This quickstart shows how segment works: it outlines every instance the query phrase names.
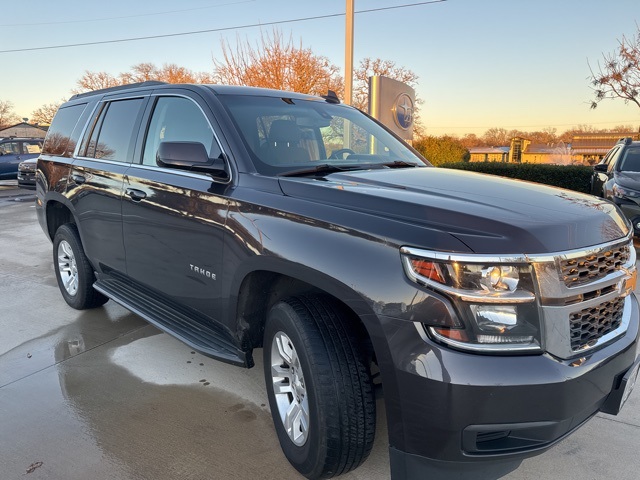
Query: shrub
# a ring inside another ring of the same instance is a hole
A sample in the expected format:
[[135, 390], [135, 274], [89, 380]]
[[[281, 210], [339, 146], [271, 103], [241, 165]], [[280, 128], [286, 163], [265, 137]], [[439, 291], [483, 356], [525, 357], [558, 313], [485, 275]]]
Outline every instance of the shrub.
[[574, 165], [570, 166], [542, 164], [486, 162], [457, 162], [441, 164], [440, 167], [447, 168], [465, 170], [530, 181], [563, 188], [585, 193], [590, 193], [590, 182], [593, 171], [593, 167]]
[[462, 145], [457, 139], [446, 135], [441, 137], [431, 136], [426, 136], [419, 139], [413, 143], [413, 147], [417, 150], [435, 166], [439, 166], [449, 162], [455, 162], [468, 161], [470, 157], [469, 150]]

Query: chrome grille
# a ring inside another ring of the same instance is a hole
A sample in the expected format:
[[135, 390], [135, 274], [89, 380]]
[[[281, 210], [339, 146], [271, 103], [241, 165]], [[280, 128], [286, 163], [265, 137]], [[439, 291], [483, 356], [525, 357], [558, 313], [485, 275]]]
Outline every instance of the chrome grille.
[[630, 255], [630, 248], [628, 244], [612, 248], [604, 249], [598, 252], [585, 256], [576, 258], [560, 260], [561, 277], [567, 287], [573, 287], [583, 285], [605, 277], [605, 276], [618, 270], [629, 261]]
[[615, 330], [620, 327], [622, 319], [625, 299], [620, 297], [611, 301], [605, 302], [593, 307], [581, 310], [570, 315], [570, 325], [571, 345], [572, 351], [578, 351], [596, 341], [603, 336]]

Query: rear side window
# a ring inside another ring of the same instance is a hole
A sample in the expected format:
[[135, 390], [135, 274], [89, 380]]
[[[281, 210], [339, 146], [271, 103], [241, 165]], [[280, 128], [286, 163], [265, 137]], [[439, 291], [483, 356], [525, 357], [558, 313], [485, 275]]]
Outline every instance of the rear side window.
[[72, 138], [72, 134], [77, 123], [87, 104], [72, 105], [74, 106], [63, 107], [59, 109], [50, 126], [45, 140], [42, 154], [49, 155], [71, 157], [76, 145], [77, 139]]
[[131, 157], [130, 152], [134, 135], [134, 128], [141, 110], [143, 98], [112, 101], [104, 106], [90, 136], [86, 151], [83, 156], [92, 158], [124, 162], [130, 162]]
[[24, 141], [22, 144], [22, 153], [25, 154], [37, 154], [41, 153], [42, 149], [42, 143], [37, 141]]

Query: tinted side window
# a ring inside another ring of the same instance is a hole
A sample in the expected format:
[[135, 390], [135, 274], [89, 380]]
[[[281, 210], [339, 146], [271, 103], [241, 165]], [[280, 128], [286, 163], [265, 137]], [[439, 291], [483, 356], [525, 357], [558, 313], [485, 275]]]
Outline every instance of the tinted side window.
[[18, 142], [5, 142], [1, 144], [0, 145], [0, 154], [5, 155], [16, 155], [20, 153], [19, 149], [19, 145]]
[[37, 141], [24, 141], [22, 144], [22, 153], [25, 154], [37, 154], [41, 153], [42, 147], [42, 143]]
[[48, 130], [43, 149], [43, 154], [70, 157], [75, 149], [76, 144], [76, 140], [72, 138], [72, 132], [85, 108], [87, 104], [80, 104], [67, 107], [63, 107], [59, 109]]
[[640, 147], [628, 147], [624, 153], [624, 157], [620, 163], [619, 171], [627, 172], [640, 172]]
[[180, 141], [203, 143], [211, 159], [220, 156], [221, 152], [209, 123], [199, 107], [191, 100], [181, 97], [159, 97], [156, 103], [148, 130], [144, 149], [143, 160], [143, 165], [157, 165], [156, 160], [157, 151], [161, 142]]
[[134, 133], [134, 127], [143, 103], [143, 98], [111, 101], [102, 111], [100, 120], [96, 123], [86, 155], [93, 158], [125, 162], [130, 161], [129, 153]]
[[608, 166], [607, 171], [609, 172], [613, 170], [622, 151], [623, 150], [619, 147], [617, 150], [613, 151], [608, 160], [607, 161]]

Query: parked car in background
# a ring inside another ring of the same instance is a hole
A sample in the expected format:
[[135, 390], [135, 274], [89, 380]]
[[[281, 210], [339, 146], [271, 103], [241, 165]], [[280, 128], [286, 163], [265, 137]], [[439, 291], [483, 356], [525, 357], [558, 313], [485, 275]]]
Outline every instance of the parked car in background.
[[26, 189], [35, 190], [36, 186], [35, 178], [35, 174], [37, 165], [38, 156], [24, 161], [19, 164], [18, 169], [18, 187]]
[[628, 137], [619, 140], [616, 144], [608, 153], [601, 162], [595, 165], [591, 183], [591, 193], [613, 201], [633, 224], [635, 237], [640, 235], [640, 141], [633, 141]]
[[25, 160], [38, 157], [42, 149], [43, 139], [39, 138], [22, 138], [10, 137], [0, 139], [0, 179], [13, 179], [17, 178], [19, 163]]

